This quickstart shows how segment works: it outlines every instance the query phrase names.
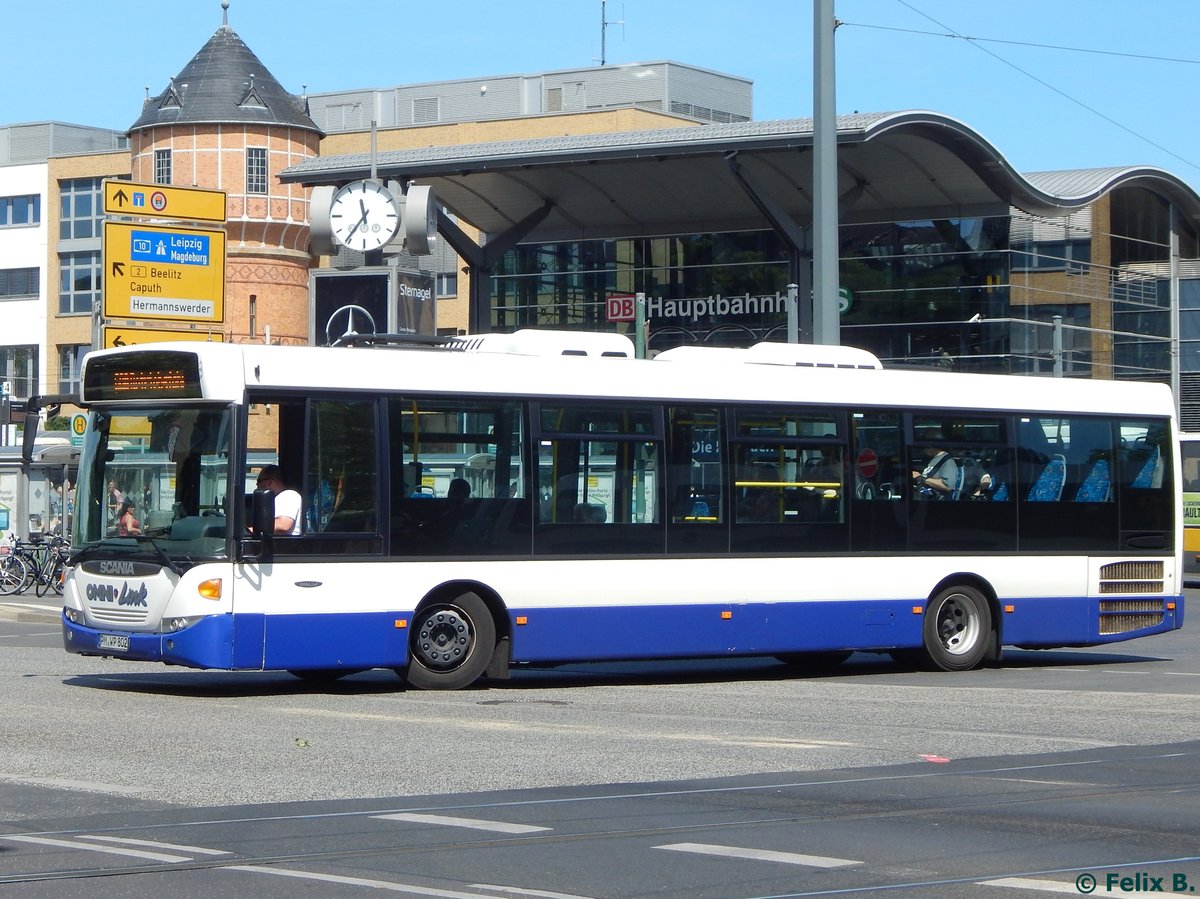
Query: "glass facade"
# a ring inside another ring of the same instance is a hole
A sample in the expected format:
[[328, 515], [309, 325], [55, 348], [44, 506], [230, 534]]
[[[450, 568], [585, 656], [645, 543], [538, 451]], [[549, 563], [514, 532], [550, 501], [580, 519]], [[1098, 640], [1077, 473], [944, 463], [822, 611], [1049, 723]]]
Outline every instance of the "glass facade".
[[0, 300], [7, 299], [24, 299], [37, 298], [40, 287], [40, 274], [38, 268], [18, 268], [16, 269], [0, 269]]
[[80, 390], [80, 376], [83, 356], [90, 348], [90, 344], [59, 344], [58, 349], [58, 393], [63, 394], [78, 394]]
[[492, 325], [497, 330], [506, 331], [524, 327], [606, 329], [613, 323], [607, 305], [610, 298], [646, 292], [658, 348], [705, 341], [739, 344], [781, 322], [790, 268], [786, 247], [774, 233], [761, 231], [518, 246], [504, 257], [493, 280]]
[[20, 346], [0, 346], [0, 380], [9, 381], [11, 386], [11, 395], [15, 398], [27, 398], [38, 393], [38, 347], [34, 345], [22, 345]]
[[[1092, 206], [1062, 218], [1041, 218], [1013, 209], [1009, 215], [843, 225], [839, 230], [842, 343], [870, 350], [888, 364], [935, 366], [960, 370], [1169, 381], [1171, 366], [1170, 277], [1170, 210], [1164, 198], [1143, 189], [1119, 189]], [[634, 331], [632, 295], [644, 292], [649, 351], [689, 344], [745, 346], [761, 340], [787, 340], [787, 289], [792, 265], [786, 243], [772, 231], [757, 231], [520, 245], [506, 254], [491, 279], [491, 328], [504, 332], [526, 327]], [[1196, 319], [1184, 321], [1184, 356], [1192, 355], [1200, 368], [1200, 287], [1192, 286], [1181, 277], [1181, 306]], [[1200, 261], [1197, 234], [1180, 225], [1180, 257]], [[1098, 233], [1092, 223], [1104, 213], [1111, 213], [1111, 226]]]
[[40, 216], [41, 196], [36, 194], [27, 195], [0, 197], [0, 227], [15, 227], [35, 225], [40, 222]]
[[98, 251], [91, 251], [59, 254], [60, 278], [59, 301], [59, 314], [67, 315], [91, 313], [95, 304], [101, 299], [102, 279], [102, 253]]
[[100, 238], [102, 233], [101, 223], [104, 219], [103, 202], [103, 178], [81, 178], [61, 181], [59, 185], [60, 193], [60, 209], [59, 238], [65, 240], [71, 239]]

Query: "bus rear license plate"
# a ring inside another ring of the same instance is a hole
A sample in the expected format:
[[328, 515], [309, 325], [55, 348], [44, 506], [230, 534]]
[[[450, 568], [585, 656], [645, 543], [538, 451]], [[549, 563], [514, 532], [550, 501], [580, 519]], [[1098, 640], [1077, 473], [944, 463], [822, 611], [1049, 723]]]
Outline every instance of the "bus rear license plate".
[[124, 652], [129, 651], [129, 637], [124, 635], [100, 634], [98, 642], [98, 648]]

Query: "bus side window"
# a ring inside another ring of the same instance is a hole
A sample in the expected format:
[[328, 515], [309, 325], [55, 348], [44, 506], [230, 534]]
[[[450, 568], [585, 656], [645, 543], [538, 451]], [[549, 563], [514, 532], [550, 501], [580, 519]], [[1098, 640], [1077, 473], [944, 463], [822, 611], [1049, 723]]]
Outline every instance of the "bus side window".
[[667, 492], [671, 522], [693, 525], [717, 524], [724, 520], [723, 510], [725, 494], [721, 442], [720, 413], [716, 408], [675, 407], [668, 409], [668, 433]]
[[302, 492], [305, 520], [304, 533], [368, 533], [377, 530], [377, 502], [378, 470], [375, 403], [367, 401], [338, 401], [312, 401], [309, 413], [309, 432], [305, 484]]
[[858, 500], [875, 501], [889, 501], [902, 499], [907, 481], [903, 456], [899, 413], [887, 411], [853, 412], [851, 419], [853, 442], [851, 463], [853, 468], [853, 497]]

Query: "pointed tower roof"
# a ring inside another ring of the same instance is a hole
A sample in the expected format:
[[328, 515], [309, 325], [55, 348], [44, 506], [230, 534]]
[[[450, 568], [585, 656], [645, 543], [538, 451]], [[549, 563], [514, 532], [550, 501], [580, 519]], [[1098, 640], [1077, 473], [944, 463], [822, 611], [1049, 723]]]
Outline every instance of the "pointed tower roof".
[[322, 133], [307, 113], [307, 100], [285, 90], [228, 24], [227, 3], [223, 3], [223, 24], [185, 67], [171, 81], [161, 94], [145, 99], [141, 116], [131, 126], [130, 131], [165, 125], [210, 123], [215, 124], [255, 124], [299, 127]]

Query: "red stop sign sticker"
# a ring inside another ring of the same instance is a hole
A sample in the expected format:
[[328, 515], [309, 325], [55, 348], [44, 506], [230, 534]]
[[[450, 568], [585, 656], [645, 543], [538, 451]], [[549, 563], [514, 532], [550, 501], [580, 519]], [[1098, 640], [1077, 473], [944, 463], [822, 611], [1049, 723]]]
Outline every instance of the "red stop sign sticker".
[[859, 473], [865, 478], [870, 478], [874, 477], [878, 470], [878, 457], [875, 451], [869, 448], [864, 448], [859, 452], [856, 462]]

